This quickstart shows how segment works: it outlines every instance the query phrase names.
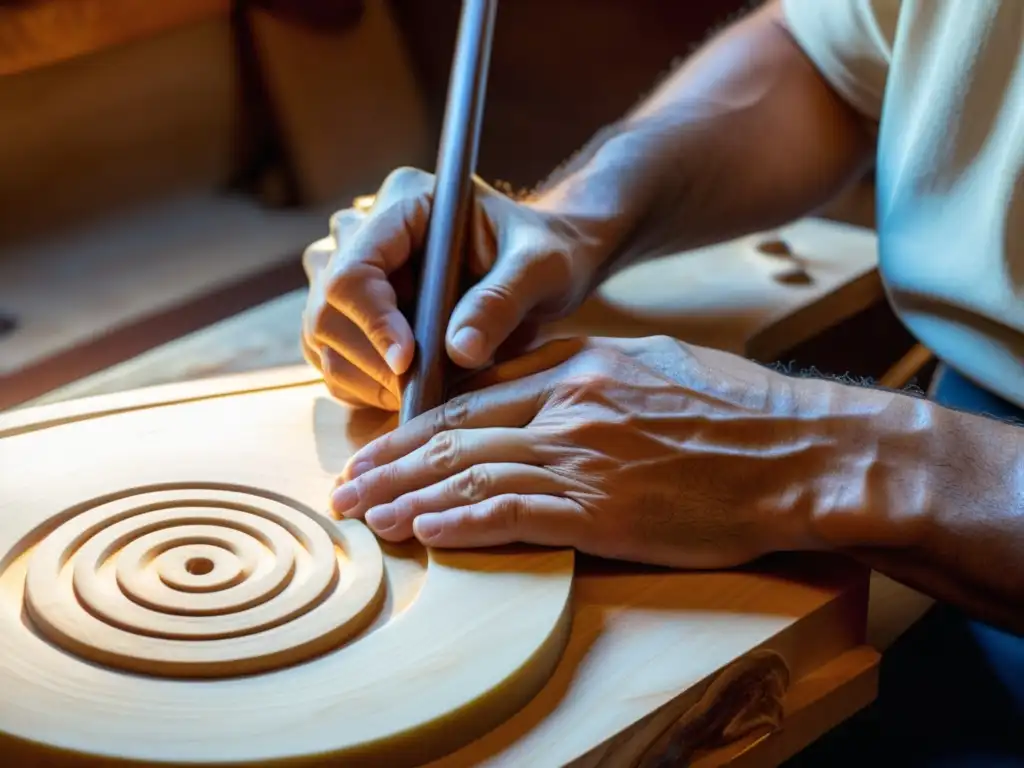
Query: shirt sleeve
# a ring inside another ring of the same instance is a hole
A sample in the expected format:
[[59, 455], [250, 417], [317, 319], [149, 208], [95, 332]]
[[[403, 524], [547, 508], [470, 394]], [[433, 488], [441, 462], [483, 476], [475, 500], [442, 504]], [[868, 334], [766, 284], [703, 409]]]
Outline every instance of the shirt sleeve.
[[861, 114], [875, 121], [880, 119], [885, 88], [900, 9], [901, 0], [782, 0], [783, 19], [794, 38], [831, 86]]

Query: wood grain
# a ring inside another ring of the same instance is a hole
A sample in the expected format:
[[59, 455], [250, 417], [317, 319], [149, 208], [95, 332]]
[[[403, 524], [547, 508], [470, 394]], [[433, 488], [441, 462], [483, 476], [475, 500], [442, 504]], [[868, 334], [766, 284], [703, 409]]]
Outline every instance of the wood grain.
[[416, 350], [410, 368], [404, 379], [399, 417], [402, 424], [444, 403], [449, 365], [445, 341], [448, 324], [458, 299], [473, 200], [473, 184], [481, 131], [497, 5], [496, 0], [465, 0], [459, 26], [459, 34], [453, 62], [443, 129], [437, 159], [429, 225], [424, 246], [413, 329]]
[[[268, 517], [266, 498], [288, 501], [294, 515], [324, 509], [332, 480], [354, 448], [393, 423], [369, 412], [352, 412], [332, 402], [308, 366], [163, 387], [9, 412], [0, 417], [0, 463], [17, 471], [5, 474], [0, 515], [0, 672], [3, 691], [29, 686], [16, 700], [0, 696], [0, 748], [23, 766], [42, 755], [50, 766], [87, 766], [89, 754], [180, 764], [206, 756], [208, 764], [273, 765], [278, 758], [300, 757], [298, 764], [323, 764], [321, 749], [353, 758], [343, 764], [431, 765], [532, 765], [623, 766], [701, 698], [724, 669], [757, 650], [782, 657], [797, 693], [814, 674], [863, 643], [866, 573], [840, 560], [815, 557], [776, 558], [728, 573], [686, 573], [585, 559], [577, 562], [571, 603], [568, 598], [571, 552], [525, 548], [476, 552], [444, 552], [382, 546], [387, 596], [379, 614], [355, 637], [320, 656], [241, 677], [228, 674], [201, 680], [159, 676], [135, 678], [115, 664], [86, 664], [89, 653], [29, 636], [20, 614], [34, 553], [61, 538], [61, 526], [99, 523], [105, 502], [126, 503], [124, 521], [149, 512], [153, 502], [142, 493], [172, 493], [172, 502], [199, 502], [213, 527], [230, 493], [258, 494], [235, 506]], [[787, 743], [803, 745], [872, 697], [870, 683], [849, 706], [818, 707], [812, 724], [784, 721]], [[82, 555], [110, 546], [77, 541], [72, 567], [105, 579]], [[153, 652], [154, 641], [139, 639], [128, 651]], [[47, 714], [61, 706], [62, 728], [54, 729]], [[829, 687], [842, 691], [848, 677], [832, 674]], [[449, 712], [429, 728], [425, 713]], [[32, 735], [48, 749], [11, 738]], [[174, 564], [160, 563], [163, 577], [176, 572]], [[205, 557], [209, 550], [188, 550], [182, 556]], [[183, 547], [198, 546], [190, 529]], [[863, 665], [847, 671], [863, 680]], [[816, 696], [827, 697], [819, 678]], [[101, 525], [93, 536], [112, 534]], [[420, 723], [403, 731], [399, 722]]]
[[[177, 405], [42, 417], [39, 428], [1, 426], [0, 461], [6, 470], [0, 517], [0, 752], [22, 766], [44, 757], [54, 765], [80, 766], [117, 758], [139, 766], [156, 762], [263, 765], [289, 760], [316, 766], [325, 752], [347, 764], [404, 765], [443, 755], [502, 722], [538, 691], [559, 659], [569, 631], [573, 552], [509, 547], [503, 551], [452, 553], [383, 545], [358, 521], [335, 522], [324, 510], [334, 475], [358, 443], [380, 425], [361, 424], [329, 399], [321, 383], [286, 385], [227, 397], [180, 399]], [[61, 711], [60, 728], [53, 728], [54, 711]]]

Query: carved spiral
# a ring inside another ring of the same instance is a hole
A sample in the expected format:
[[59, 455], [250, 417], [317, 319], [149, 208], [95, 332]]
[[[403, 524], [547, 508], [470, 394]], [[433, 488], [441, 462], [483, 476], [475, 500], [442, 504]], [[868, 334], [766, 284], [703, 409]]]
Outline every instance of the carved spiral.
[[38, 543], [28, 563], [24, 604], [29, 620], [46, 640], [86, 660], [131, 672], [174, 677], [219, 677], [267, 671], [311, 658], [338, 646], [370, 624], [383, 602], [384, 565], [381, 551], [373, 535], [361, 524], [338, 523], [291, 502], [250, 489], [177, 489], [139, 492], [98, 503], [63, 520]]

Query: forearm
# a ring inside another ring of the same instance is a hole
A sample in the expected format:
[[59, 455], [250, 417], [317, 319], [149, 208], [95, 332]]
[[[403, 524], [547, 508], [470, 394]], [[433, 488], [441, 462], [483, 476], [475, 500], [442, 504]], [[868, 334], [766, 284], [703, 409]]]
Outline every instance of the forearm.
[[786, 223], [821, 206], [866, 168], [872, 157], [873, 137], [859, 116], [832, 91], [784, 28], [778, 8], [773, 1], [726, 30], [685, 63], [631, 113], [601, 133], [532, 202], [597, 224], [607, 245], [607, 258], [616, 268], [641, 258], [688, 249]]
[[832, 396], [844, 402], [832, 402], [836, 412], [859, 414], [838, 429], [833, 442], [842, 452], [834, 475], [824, 479], [816, 528], [829, 547], [850, 553], [868, 565], [935, 598], [956, 605], [977, 617], [1024, 634], [1024, 428], [991, 419], [950, 410], [927, 401], [893, 393], [837, 387]]

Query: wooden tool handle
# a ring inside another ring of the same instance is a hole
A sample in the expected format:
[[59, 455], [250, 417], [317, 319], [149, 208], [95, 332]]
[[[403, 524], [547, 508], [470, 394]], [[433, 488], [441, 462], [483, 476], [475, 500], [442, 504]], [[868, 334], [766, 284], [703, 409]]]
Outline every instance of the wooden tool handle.
[[446, 328], [458, 297], [459, 280], [472, 202], [473, 178], [477, 157], [497, 0], [464, 0], [458, 36], [449, 85], [448, 96], [438, 156], [432, 210], [425, 246], [414, 327], [416, 353], [404, 387], [400, 416], [401, 424], [444, 402], [447, 359], [444, 340]]

